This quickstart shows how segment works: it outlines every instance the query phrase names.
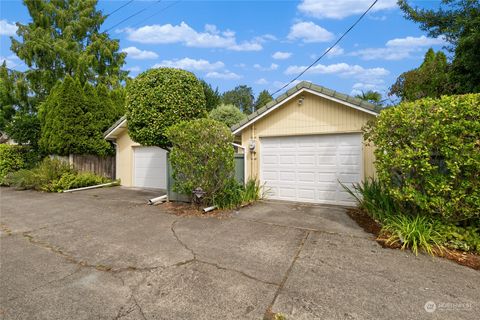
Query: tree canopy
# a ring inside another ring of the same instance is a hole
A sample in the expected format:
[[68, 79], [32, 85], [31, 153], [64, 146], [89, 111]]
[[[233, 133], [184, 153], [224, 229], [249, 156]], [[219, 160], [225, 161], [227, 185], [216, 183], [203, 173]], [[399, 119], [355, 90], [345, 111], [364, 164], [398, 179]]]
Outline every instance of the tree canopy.
[[222, 102], [225, 104], [232, 104], [239, 108], [243, 113], [248, 114], [252, 113], [252, 109], [254, 101], [254, 97], [252, 88], [248, 86], [244, 85], [239, 85], [232, 90], [224, 92], [222, 96]]
[[[259, 93], [259, 94], [256, 101], [255, 102], [255, 109], [257, 110], [265, 105], [269, 102], [273, 100], [272, 96], [270, 94], [267, 90], [264, 90]], [[255, 111], [254, 109], [253, 111]]]
[[434, 37], [438, 37], [443, 36], [450, 44], [449, 50], [455, 53], [454, 55], [450, 72], [454, 91], [458, 93], [480, 92], [480, 2], [477, 0], [442, 0], [442, 4], [439, 9], [435, 10], [431, 9], [424, 9], [410, 6], [406, 0], [399, 0], [398, 2], [400, 7], [404, 13], [406, 18], [420, 24], [421, 29], [428, 32], [429, 36]]
[[213, 119], [223, 123], [229, 127], [230, 127], [238, 123], [247, 116], [239, 110], [236, 106], [232, 105], [227, 105], [223, 104], [209, 112], [209, 116]]
[[379, 92], [371, 90], [367, 90], [369, 91], [362, 91], [361, 94], [359, 94], [355, 95], [355, 97], [371, 103], [375, 105], [380, 106], [383, 104], [382, 96]]
[[121, 70], [126, 54], [119, 51], [119, 41], [110, 39], [107, 33], [100, 32], [100, 28], [106, 17], [96, 8], [97, 0], [59, 0], [53, 1], [39, 0], [31, 1], [23, 0], [31, 18], [31, 22], [27, 24], [16, 23], [18, 27], [17, 34], [21, 40], [11, 38], [11, 49], [30, 69], [26, 72], [33, 91], [42, 101], [49, 93], [58, 80], [62, 80], [67, 75], [78, 78], [82, 84], [87, 81], [94, 84], [101, 83], [115, 87], [126, 78], [127, 73]]
[[167, 128], [183, 120], [190, 120], [207, 116], [204, 89], [200, 82], [193, 73], [184, 70], [169, 68], [148, 69], [138, 76], [127, 85], [126, 112], [128, 123], [129, 134], [133, 140], [143, 145], [156, 146], [167, 149], [171, 146], [169, 139], [164, 135]]
[[[111, 123], [115, 114], [111, 114], [106, 104], [100, 104], [96, 88], [87, 83], [83, 87], [78, 79], [74, 79], [70, 76], [66, 76], [64, 81], [57, 83], [44, 103], [40, 105], [39, 116], [42, 134], [39, 143], [42, 150], [47, 153], [60, 155], [79, 154], [90, 154], [105, 155], [113, 151], [110, 146], [103, 138], [103, 133], [107, 122]], [[97, 120], [103, 118], [103, 122]]]
[[221, 94], [219, 93], [218, 86], [214, 91], [212, 87], [212, 86], [205, 81], [204, 80], [200, 80], [201, 83], [203, 87], [205, 96], [206, 103], [206, 107], [207, 111], [211, 111], [217, 107], [221, 104]]
[[435, 98], [452, 92], [452, 86], [449, 80], [449, 67], [446, 56], [443, 52], [439, 51], [436, 53], [430, 48], [425, 55], [425, 58], [423, 62], [418, 68], [402, 73], [397, 79], [390, 89], [389, 95], [394, 95], [398, 97], [403, 101], [412, 101], [426, 97], [430, 97]]

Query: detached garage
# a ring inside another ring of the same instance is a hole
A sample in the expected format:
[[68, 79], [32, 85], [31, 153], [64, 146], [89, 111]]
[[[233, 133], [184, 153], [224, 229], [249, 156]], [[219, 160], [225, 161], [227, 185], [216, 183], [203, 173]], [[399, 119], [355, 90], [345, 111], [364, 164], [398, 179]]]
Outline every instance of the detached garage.
[[234, 134], [238, 136], [246, 152], [246, 169], [247, 177], [260, 179], [265, 185], [270, 199], [304, 202], [346, 205], [354, 205], [354, 200], [343, 188], [339, 182], [349, 185], [360, 182], [367, 177], [374, 175], [373, 158], [373, 148], [364, 144], [361, 131], [362, 126], [379, 114], [373, 104], [306, 82], [301, 83], [254, 113], [241, 123], [232, 128]]
[[114, 142], [116, 147], [116, 178], [121, 180], [121, 185], [130, 187], [167, 189], [167, 151], [158, 147], [146, 146], [142, 146], [131, 139], [128, 134], [127, 125], [127, 120], [123, 117], [113, 125], [104, 135], [105, 139], [109, 140]]

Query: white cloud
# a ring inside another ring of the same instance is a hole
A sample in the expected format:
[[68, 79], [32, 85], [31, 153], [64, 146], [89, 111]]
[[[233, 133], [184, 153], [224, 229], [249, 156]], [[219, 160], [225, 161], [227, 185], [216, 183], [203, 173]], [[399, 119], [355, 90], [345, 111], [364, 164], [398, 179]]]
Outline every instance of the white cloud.
[[279, 66], [277, 64], [273, 63], [268, 67], [264, 67], [259, 64], [254, 64], [253, 67], [258, 70], [263, 71], [272, 71], [277, 70]]
[[270, 39], [269, 35], [257, 37], [250, 41], [246, 41], [238, 43], [235, 36], [235, 32], [229, 30], [221, 31], [214, 25], [209, 24], [205, 25], [204, 31], [198, 32], [183, 21], [178, 25], [167, 24], [163, 25], [149, 25], [141, 27], [137, 29], [127, 28], [118, 31], [121, 32], [126, 32], [129, 40], [141, 43], [158, 44], [163, 44], [180, 43], [188, 47], [209, 48], [223, 48], [236, 51], [258, 51], [263, 49], [261, 43]]
[[389, 47], [424, 47], [436, 45], [442, 45], [446, 44], [445, 40], [442, 38], [429, 38], [423, 35], [419, 37], [414, 37], [408, 36], [405, 38], [398, 38], [387, 41], [386, 46]]
[[269, 82], [264, 78], [260, 78], [259, 80], [258, 78], [255, 82], [255, 84], [262, 85], [268, 84]]
[[141, 50], [133, 46], [124, 49], [121, 51], [127, 53], [128, 57], [135, 59], [141, 60], [148, 59], [154, 59], [158, 57], [158, 56], [159, 55], [152, 51], [142, 50]]
[[13, 36], [15, 35], [17, 30], [17, 26], [14, 24], [10, 23], [6, 20], [2, 19], [1, 21], [0, 19], [0, 35]]
[[365, 83], [361, 82], [357, 82], [352, 86], [351, 95], [355, 95], [362, 94], [362, 92], [365, 92], [370, 90], [380, 92], [384, 90], [385, 89], [383, 85], [381, 84]]
[[278, 60], [284, 60], [289, 58], [293, 55], [292, 54], [291, 52], [284, 52], [278, 51], [273, 54], [272, 53], [272, 58]]
[[327, 42], [333, 39], [334, 34], [310, 21], [308, 22], [298, 22], [291, 26], [290, 31], [287, 37], [290, 40], [294, 40], [299, 39], [306, 43], [323, 42]]
[[[327, 65], [319, 64], [311, 68], [307, 72], [307, 74], [332, 74], [337, 75], [341, 77], [350, 77], [362, 81], [372, 83], [379, 82], [381, 78], [388, 75], [389, 71], [383, 68], [365, 68], [361, 66], [357, 65], [350, 65], [346, 63], [338, 63]], [[290, 75], [297, 74], [303, 71], [307, 66], [290, 66], [286, 69], [285, 74]]]
[[218, 70], [224, 68], [225, 64], [221, 61], [213, 62], [213, 63], [203, 59], [193, 59], [186, 57], [187, 58], [172, 60], [164, 60], [154, 65], [153, 68], [163, 67], [167, 67], [183, 69], [194, 71], [211, 71]]
[[355, 51], [349, 55], [358, 56], [365, 60], [375, 60], [379, 59], [390, 60], [399, 60], [411, 57], [415, 53], [419, 53], [425, 51], [425, 48], [436, 45], [442, 45], [447, 44], [443, 38], [429, 38], [425, 36], [415, 37], [408, 36], [404, 38], [398, 38], [387, 41], [385, 47], [377, 48], [368, 48]]
[[327, 53], [327, 57], [331, 57], [343, 55], [344, 53], [344, 49], [338, 45], [334, 47]]
[[218, 72], [214, 71], [206, 74], [206, 77], [209, 78], [222, 79], [227, 80], [231, 80], [240, 79], [241, 77], [241, 76], [235, 73], [228, 71], [222, 72]]
[[[298, 7], [299, 11], [306, 15], [318, 18], [322, 18], [341, 19], [353, 15], [359, 15], [366, 11], [371, 4], [373, 0], [303, 0]], [[397, 0], [380, 0], [371, 10], [371, 13], [396, 7]]]
[[12, 69], [20, 65], [16, 62], [19, 62], [19, 60], [17, 56], [13, 55], [10, 55], [7, 57], [0, 56], [0, 64], [2, 64], [5, 62], [7, 67]]
[[133, 67], [129, 67], [125, 70], [132, 72], [132, 73], [136, 73], [141, 71], [141, 68], [138, 66], [131, 66]]

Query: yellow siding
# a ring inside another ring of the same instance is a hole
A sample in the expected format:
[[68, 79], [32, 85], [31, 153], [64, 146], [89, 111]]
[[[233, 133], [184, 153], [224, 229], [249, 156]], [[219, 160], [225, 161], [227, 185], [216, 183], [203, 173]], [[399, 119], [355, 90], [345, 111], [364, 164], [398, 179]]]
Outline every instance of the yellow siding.
[[[300, 95], [305, 98], [300, 106], [298, 102], [300, 96], [294, 98], [243, 130], [241, 134], [242, 138], [242, 145], [248, 149], [249, 140], [253, 138], [256, 142], [256, 153], [247, 152], [247, 173], [248, 177], [259, 177], [259, 163], [261, 148], [259, 139], [263, 137], [282, 136], [323, 134], [342, 133], [360, 132], [363, 125], [374, 116], [333, 101], [306, 92]], [[373, 147], [364, 146], [364, 176], [374, 176], [373, 158]]]
[[116, 140], [117, 145], [116, 164], [116, 178], [121, 180], [121, 186], [133, 187], [133, 147], [140, 145], [133, 141], [129, 136], [126, 129], [124, 132], [120, 134]]

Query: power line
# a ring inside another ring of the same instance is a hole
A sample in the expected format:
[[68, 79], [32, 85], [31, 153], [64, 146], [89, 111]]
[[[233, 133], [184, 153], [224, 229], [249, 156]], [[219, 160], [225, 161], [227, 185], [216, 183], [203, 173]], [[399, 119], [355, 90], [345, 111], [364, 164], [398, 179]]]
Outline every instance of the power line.
[[143, 23], [144, 23], [151, 18], [160, 13], [165, 11], [170, 8], [176, 5], [182, 1], [183, 0], [178, 0], [163, 8], [158, 11], [147, 17], [141, 21], [137, 23], [132, 25], [132, 29], [133, 28]]
[[131, 0], [129, 1], [125, 4], [116, 9], [110, 13], [106, 15], [108, 17], [112, 15], [117, 12], [123, 8], [127, 6], [135, 0]]
[[111, 30], [121, 24], [136, 16], [145, 11], [149, 9], [158, 3], [159, 3], [163, 0], [159, 0], [148, 6], [127, 17], [111, 27], [104, 31], [107, 32]]
[[318, 58], [311, 64], [307, 67], [300, 73], [290, 81], [282, 87], [274, 92], [272, 95], [273, 96], [287, 87], [304, 74], [311, 68], [316, 64], [326, 55], [345, 37], [363, 18], [373, 7], [378, 1], [379, 0], [375, 0], [363, 14], [344, 32], [341, 37], [338, 38], [335, 43], [331, 46]]

